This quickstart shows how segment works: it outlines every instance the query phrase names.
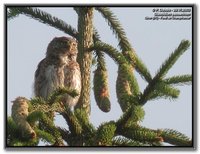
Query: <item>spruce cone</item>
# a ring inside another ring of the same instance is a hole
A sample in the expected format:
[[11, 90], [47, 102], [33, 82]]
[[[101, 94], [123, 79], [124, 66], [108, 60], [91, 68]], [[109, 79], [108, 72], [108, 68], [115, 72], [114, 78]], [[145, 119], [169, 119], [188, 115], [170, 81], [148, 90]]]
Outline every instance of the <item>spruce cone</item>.
[[22, 133], [22, 137], [26, 138], [30, 138], [32, 139], [36, 137], [36, 133], [35, 132], [30, 125], [26, 120], [27, 117], [29, 113], [28, 110], [28, 100], [26, 98], [22, 97], [18, 97], [13, 101], [12, 112], [12, 117], [16, 124], [18, 126]]
[[137, 95], [138, 91], [137, 83], [133, 75], [133, 67], [131, 65], [125, 64], [121, 64], [123, 65], [119, 65], [118, 72], [118, 74], [116, 84], [116, 91], [119, 104], [123, 112], [127, 111], [125, 110], [134, 102], [130, 102], [129, 97], [129, 96], [136, 95]]
[[109, 99], [110, 95], [109, 96], [108, 82], [108, 78], [107, 71], [102, 69], [99, 67], [97, 67], [96, 71], [94, 73], [94, 81], [93, 79], [94, 85], [94, 93], [95, 99], [99, 108], [104, 112], [109, 112], [111, 108], [111, 104]]

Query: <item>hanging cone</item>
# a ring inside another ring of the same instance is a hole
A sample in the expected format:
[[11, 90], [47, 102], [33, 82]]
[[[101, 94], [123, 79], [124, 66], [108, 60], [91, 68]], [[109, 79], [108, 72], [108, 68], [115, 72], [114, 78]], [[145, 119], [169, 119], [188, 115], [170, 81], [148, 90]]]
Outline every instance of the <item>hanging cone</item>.
[[139, 92], [139, 88], [136, 80], [133, 74], [133, 67], [131, 65], [127, 64], [121, 64], [123, 65], [119, 65], [118, 72], [118, 74], [116, 84], [116, 91], [119, 104], [123, 112], [125, 112], [128, 107], [135, 102], [130, 102], [129, 97], [130, 96], [134, 96], [138, 94]]
[[103, 70], [99, 67], [98, 66], [95, 72], [94, 70], [94, 81], [93, 79], [94, 89], [93, 87], [95, 99], [99, 108], [104, 112], [109, 112], [111, 108], [111, 104], [109, 98], [110, 97], [109, 94], [108, 83], [108, 79], [107, 70]]

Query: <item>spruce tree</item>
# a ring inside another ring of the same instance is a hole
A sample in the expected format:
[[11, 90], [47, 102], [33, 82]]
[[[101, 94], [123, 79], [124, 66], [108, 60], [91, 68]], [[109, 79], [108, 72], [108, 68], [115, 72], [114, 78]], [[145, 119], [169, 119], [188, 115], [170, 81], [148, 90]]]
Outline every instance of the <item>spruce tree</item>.
[[[178, 59], [190, 46], [189, 40], [182, 40], [175, 50], [171, 54], [163, 63], [155, 76], [152, 76], [146, 66], [138, 56], [136, 52], [131, 45], [120, 22], [110, 9], [106, 7], [89, 7], [73, 7], [78, 16], [78, 31], [64, 21], [58, 18], [53, 16], [48, 13], [37, 8], [29, 7], [7, 7], [7, 16], [8, 20], [15, 19], [20, 13], [40, 22], [55, 28], [75, 38], [79, 41], [78, 46], [78, 61], [81, 67], [82, 81], [82, 92], [77, 106], [73, 112], [67, 107], [63, 108], [62, 104], [60, 104], [59, 97], [67, 93], [73, 97], [77, 95], [76, 91], [65, 88], [56, 89], [47, 100], [36, 97], [29, 99], [22, 97], [17, 97], [14, 102], [12, 108], [12, 115], [7, 118], [7, 146], [38, 146], [40, 139], [52, 146], [144, 146], [163, 146], [163, 142], [178, 146], [192, 146], [193, 144], [191, 139], [182, 133], [172, 129], [152, 129], [141, 126], [140, 122], [145, 118], [144, 106], [149, 100], [162, 98], [169, 99], [178, 98], [180, 91], [173, 85], [184, 85], [192, 82], [192, 75], [176, 75], [166, 79], [166, 75]], [[117, 99], [123, 113], [120, 118], [114, 121], [106, 121], [96, 128], [89, 120], [90, 112], [90, 87], [91, 89], [90, 81], [92, 60], [96, 59], [96, 70], [94, 71], [93, 88], [96, 104], [102, 112], [109, 112], [111, 108], [110, 93], [108, 83], [108, 72], [105, 59], [105, 53], [113, 59], [118, 67], [118, 74], [116, 84]], [[98, 11], [105, 19], [119, 42], [119, 50], [109, 44], [102, 41], [97, 31], [93, 25], [93, 11]], [[56, 127], [54, 121], [49, 113], [54, 112], [60, 113], [67, 122], [66, 127]], [[144, 80], [148, 83], [144, 91], [140, 91], [140, 87], [135, 76], [135, 70], [139, 73]], [[42, 121], [43, 126], [38, 125]]]

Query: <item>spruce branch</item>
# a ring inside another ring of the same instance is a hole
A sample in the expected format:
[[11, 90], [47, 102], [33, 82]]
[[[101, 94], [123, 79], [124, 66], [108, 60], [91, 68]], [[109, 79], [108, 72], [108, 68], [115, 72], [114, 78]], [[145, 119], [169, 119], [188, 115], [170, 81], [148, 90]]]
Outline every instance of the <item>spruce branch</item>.
[[52, 135], [54, 138], [56, 144], [57, 142], [61, 144], [63, 144], [63, 141], [60, 133], [54, 123], [51, 113], [43, 113], [41, 117], [42, 117], [39, 122], [39, 129], [42, 131], [44, 131], [50, 134], [52, 134]]
[[[95, 50], [97, 52], [103, 52], [101, 51], [105, 52], [108, 55], [118, 64], [128, 63], [126, 59], [123, 55], [122, 53], [121, 53], [116, 49], [110, 45], [106, 43], [100, 41], [96, 41], [94, 44], [94, 46], [90, 48], [90, 51]], [[146, 81], [150, 82], [152, 79], [151, 75], [144, 63], [140, 60], [138, 56], [135, 54], [136, 55], [135, 60], [135, 65], [133, 61], [134, 60], [130, 60], [132, 66], [134, 66], [136, 70]], [[129, 59], [133, 59], [134, 58], [130, 58], [134, 56], [129, 56]], [[126, 52], [125, 52], [126, 55], [128, 53]], [[129, 53], [133, 52], [131, 51], [132, 52], [128, 52]], [[127, 55], [132, 55], [130, 54], [129, 54]]]
[[80, 7], [73, 7], [74, 11], [78, 14], [76, 15], [79, 15], [80, 11], [79, 12]]
[[116, 128], [115, 122], [113, 121], [112, 121], [105, 123], [101, 124], [97, 130], [96, 138], [95, 140], [97, 145], [100, 146], [111, 146], [112, 144], [112, 140], [115, 134]]
[[61, 100], [63, 96], [63, 95], [67, 94], [71, 96], [71, 97], [75, 97], [78, 96], [78, 92], [77, 94], [76, 90], [67, 88], [65, 87], [61, 87], [59, 88], [58, 88], [52, 92], [52, 94], [48, 97], [48, 101], [50, 104], [54, 104], [53, 103], [61, 101]]
[[56, 112], [60, 112], [63, 111], [63, 105], [59, 102], [58, 102], [51, 104], [47, 101], [46, 102], [43, 98], [39, 97], [33, 97], [35, 98], [31, 98], [29, 106], [29, 110], [30, 114], [32, 112], [42, 112], [48, 114], [49, 116], [53, 114], [52, 113]]
[[178, 97], [180, 93], [181, 92], [177, 89], [161, 81], [162, 82], [158, 82], [155, 86], [155, 90], [153, 91], [148, 95], [150, 96], [146, 98], [146, 101], [149, 100], [161, 98], [167, 98], [174, 99], [178, 98]]
[[121, 127], [124, 127], [129, 119], [130, 119], [131, 115], [132, 115], [133, 105], [131, 106], [128, 108], [127, 108], [125, 112], [123, 112], [122, 116], [116, 121], [116, 125], [118, 129], [121, 129]]
[[116, 136], [112, 141], [112, 145], [115, 146], [124, 146], [122, 147], [126, 146], [124, 147], [128, 146], [132, 146], [136, 147], [147, 146], [147, 144], [141, 142], [135, 141], [131, 139], [121, 136]]
[[39, 138], [43, 141], [47, 143], [51, 143], [52, 144], [56, 142], [54, 137], [52, 136], [53, 135], [43, 130], [37, 129], [36, 128], [36, 133]]
[[[96, 54], [97, 64], [97, 66], [101, 68], [102, 70], [106, 70], [106, 65], [104, 53], [101, 51], [96, 51], [96, 49], [94, 53]], [[94, 29], [93, 34], [94, 32], [93, 38], [94, 44], [99, 41], [100, 41], [100, 35], [99, 35], [97, 30], [96, 30], [94, 26]]]
[[109, 8], [105, 7], [95, 7], [96, 10], [102, 14], [102, 15], [108, 23], [108, 24], [112, 30], [113, 32], [116, 36], [119, 42], [120, 49], [123, 51], [128, 51], [132, 49], [131, 45], [128, 40], [126, 36], [125, 32], [118, 19]]
[[174, 99], [178, 97], [180, 92], [179, 90], [169, 85], [164, 83], [164, 82], [157, 80], [154, 78], [150, 83], [145, 89], [143, 93], [140, 97], [139, 102], [139, 104], [144, 105], [145, 105], [148, 100], [156, 99], [161, 98], [170, 98]]
[[[143, 93], [140, 98], [139, 103], [142, 105], [144, 105], [150, 97], [155, 98], [155, 95], [151, 96], [159, 82], [163, 80], [163, 78], [169, 70], [174, 64], [178, 59], [188, 48], [190, 44], [189, 41], [185, 40], [182, 40], [179, 46], [169, 57], [162, 65], [160, 69], [153, 79], [152, 80], [145, 89]], [[170, 88], [167, 86], [166, 85], [164, 89], [167, 94], [168, 92], [167, 96], [171, 96], [176, 97], [178, 96], [179, 92], [178, 90]], [[169, 94], [171, 95], [168, 95]]]
[[71, 138], [71, 133], [67, 130], [65, 128], [57, 127], [57, 128], [61, 135], [63, 140], [67, 142], [68, 145], [71, 141], [70, 142]]
[[136, 71], [140, 74], [140, 76], [144, 79], [149, 83], [152, 79], [152, 77], [149, 71], [145, 65], [136, 53], [135, 56], [135, 67]]
[[16, 124], [13, 120], [12, 117], [8, 117], [7, 120], [7, 133], [10, 134], [14, 135], [18, 135], [18, 133], [16, 133], [18, 130], [18, 128]]
[[177, 49], [175, 49], [175, 51], [171, 53], [171, 54], [165, 61], [162, 65], [155, 77], [157, 79], [163, 79], [163, 78], [167, 73], [169, 70], [175, 63], [182, 54], [189, 48], [190, 44], [191, 43], [187, 40], [182, 40]]
[[16, 124], [13, 120], [12, 117], [8, 117], [7, 120], [7, 139], [6, 144], [9, 145], [13, 145], [11, 144], [15, 143], [15, 139], [20, 138], [21, 138], [21, 134], [20, 136], [21, 132], [19, 128], [18, 128]]
[[100, 36], [97, 29], [94, 27], [93, 32], [93, 39], [94, 43], [98, 41], [102, 41], [100, 40]]
[[12, 9], [8, 8], [7, 11], [7, 19], [10, 20], [18, 16], [20, 13], [18, 10], [12, 7]]
[[138, 125], [138, 122], [142, 121], [144, 119], [145, 113], [144, 108], [143, 110], [142, 106], [134, 104], [131, 104], [133, 105], [126, 109], [126, 110], [119, 119], [119, 120], [116, 121], [116, 125], [118, 129], [121, 129], [126, 126], [131, 125]]
[[174, 76], [169, 78], [167, 78], [162, 81], [165, 82], [167, 84], [177, 85], [180, 86], [184, 85], [188, 85], [192, 83], [192, 76], [190, 75], [182, 75], [178, 76]]
[[153, 100], [164, 99], [168, 99], [172, 100], [172, 101], [178, 97], [179, 96], [175, 96], [177, 95], [173, 93], [171, 94], [172, 93], [166, 94], [156, 90], [154, 90], [149, 96], [148, 101]]
[[[43, 105], [48, 103], [41, 97], [34, 97], [32, 98], [31, 98], [30, 102], [32, 102], [28, 105], [31, 105], [31, 110], [33, 106], [36, 105], [41, 105], [39, 104]], [[29, 106], [29, 108], [30, 108], [30, 107]]]
[[100, 12], [105, 19], [108, 23], [108, 24], [113, 31], [113, 32], [116, 36], [119, 42], [120, 49], [122, 50], [122, 54], [124, 55], [127, 60], [127, 61], [131, 62], [132, 66], [135, 67], [136, 67], [136, 69], [140, 74], [141, 76], [145, 78], [148, 82], [151, 81], [151, 77], [150, 73], [147, 68], [138, 57], [133, 49], [130, 44], [127, 37], [126, 36], [125, 32], [118, 19], [109, 8], [105, 7], [96, 7], [95, 9]]
[[82, 145], [89, 146], [90, 146], [94, 144], [94, 139], [93, 141], [95, 134], [96, 136], [96, 131], [95, 127], [91, 124], [87, 116], [87, 114], [85, 110], [83, 109], [76, 109], [74, 113], [80, 123], [82, 127], [82, 136], [81, 134]]
[[115, 35], [119, 42], [119, 46], [122, 51], [122, 53], [128, 61], [132, 61], [133, 63], [133, 67], [135, 64], [135, 51], [134, 53], [130, 43], [129, 42], [125, 32], [118, 19], [110, 9], [106, 7], [96, 7], [95, 9], [101, 13], [101, 14], [105, 19], [108, 23], [108, 24]]
[[155, 90], [165, 94], [166, 95], [171, 96], [173, 98], [177, 98], [179, 95], [180, 91], [177, 89], [169, 85], [164, 83], [165, 82], [160, 81], [159, 83], [158, 81], [155, 87]]
[[117, 128], [117, 134], [132, 139], [132, 140], [144, 143], [153, 144], [159, 142], [163, 142], [163, 138], [158, 133], [153, 130], [143, 127], [140, 126], [136, 124], [135, 125], [131, 124], [133, 125], [126, 126], [119, 128]]
[[31, 7], [17, 7], [13, 8], [11, 7], [9, 8], [12, 12], [12, 10], [21, 13], [19, 14], [23, 14], [37, 20], [42, 23], [47, 24], [66, 33], [76, 38], [77, 38], [78, 35], [76, 30], [71, 26], [63, 21], [64, 20], [59, 19], [56, 17], [55, 17], [48, 13], [39, 9]]
[[39, 140], [38, 136], [34, 138], [25, 138], [22, 136], [21, 135], [22, 131], [20, 129], [17, 125], [16, 122], [13, 121], [12, 117], [8, 117], [7, 122], [7, 139], [6, 144], [9, 146], [36, 146], [38, 144]]
[[17, 146], [20, 147], [18, 146], [25, 147], [30, 147], [37, 146], [39, 142], [40, 141], [36, 138], [32, 140], [22, 140], [20, 139], [19, 141], [19, 138], [14, 139], [11, 143], [10, 141], [10, 146], [15, 146], [13, 147]]
[[160, 136], [162, 136], [164, 140], [164, 142], [170, 143], [170, 144], [178, 146], [192, 146], [192, 142], [188, 137], [181, 133], [175, 130], [171, 129], [164, 129], [163, 131], [162, 129]]
[[88, 118], [87, 115], [86, 111], [83, 109], [76, 109], [74, 113], [76, 117], [80, 123], [84, 132], [87, 133], [91, 133], [91, 134], [95, 132], [96, 131], [94, 126], [90, 123]]
[[73, 112], [71, 112], [69, 108], [66, 107], [65, 112], [62, 112], [60, 113], [66, 121], [69, 127], [70, 132], [75, 135], [80, 135], [82, 132], [82, 127], [80, 123], [76, 117]]
[[44, 114], [43, 116], [44, 113], [40, 111], [34, 111], [32, 112], [27, 116], [26, 120], [32, 125], [36, 122], [43, 118]]
[[102, 41], [98, 41], [93, 44], [95, 45], [90, 48], [90, 51], [95, 50], [99, 52], [103, 51], [104, 52], [110, 56], [115, 62], [119, 64], [120, 63], [127, 63], [127, 62], [123, 55], [116, 49], [110, 45], [106, 43], [100, 42]]

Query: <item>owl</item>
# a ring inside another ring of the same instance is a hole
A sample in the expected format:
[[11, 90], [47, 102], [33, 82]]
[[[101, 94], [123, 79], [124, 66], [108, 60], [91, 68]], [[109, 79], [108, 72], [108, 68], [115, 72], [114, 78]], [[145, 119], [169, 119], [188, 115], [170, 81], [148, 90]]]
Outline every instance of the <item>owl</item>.
[[[64, 87], [69, 88], [76, 91], [80, 95], [81, 89], [81, 76], [80, 69], [79, 65], [76, 60], [78, 51], [77, 50], [77, 42], [74, 38], [64, 37], [55, 37], [49, 44], [47, 48], [46, 56], [38, 65], [38, 67], [35, 73], [34, 88], [34, 90], [35, 96], [40, 97], [47, 99], [50, 94], [55, 90], [60, 87]], [[65, 94], [62, 99], [62, 103], [67, 105], [68, 107], [72, 108], [77, 104], [79, 97], [79, 95], [75, 97], [76, 98], [74, 98], [67, 94]]]

